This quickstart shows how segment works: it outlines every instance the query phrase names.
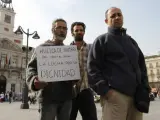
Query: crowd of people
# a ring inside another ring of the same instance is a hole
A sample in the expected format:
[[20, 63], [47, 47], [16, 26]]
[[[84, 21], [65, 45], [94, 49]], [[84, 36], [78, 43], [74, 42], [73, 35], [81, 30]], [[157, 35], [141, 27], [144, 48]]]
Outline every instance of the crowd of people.
[[14, 101], [13, 92], [11, 91], [9, 91], [5, 93], [2, 92], [0, 95], [0, 102], [7, 102], [11, 103], [12, 101], [13, 99]]

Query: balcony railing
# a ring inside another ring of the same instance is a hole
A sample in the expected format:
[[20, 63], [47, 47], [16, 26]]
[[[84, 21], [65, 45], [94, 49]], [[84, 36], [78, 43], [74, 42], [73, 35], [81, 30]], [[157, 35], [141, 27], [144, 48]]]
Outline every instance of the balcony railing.
[[0, 67], [0, 70], [6, 71], [9, 70], [21, 71], [25, 70], [25, 67], [12, 66], [5, 65], [4, 67]]

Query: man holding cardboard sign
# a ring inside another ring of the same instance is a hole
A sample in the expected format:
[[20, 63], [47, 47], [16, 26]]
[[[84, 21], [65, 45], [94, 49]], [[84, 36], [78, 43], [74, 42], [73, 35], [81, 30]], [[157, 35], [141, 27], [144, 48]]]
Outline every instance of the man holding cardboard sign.
[[50, 42], [50, 40], [46, 42], [38, 47], [37, 47], [36, 51], [33, 55], [30, 62], [29, 62], [27, 70], [27, 82], [30, 89], [34, 91], [39, 91], [40, 113], [40, 120], [55, 120], [56, 117], [57, 119], [58, 120], [69, 120], [71, 110], [72, 102], [72, 87], [73, 81], [69, 78], [77, 79], [75, 78], [79, 79], [78, 71], [79, 69], [76, 59], [71, 59], [72, 57], [70, 54], [71, 51], [76, 54], [76, 50], [75, 52], [74, 47], [68, 46], [63, 46], [63, 41], [66, 37], [67, 31], [67, 24], [65, 20], [61, 19], [56, 19], [52, 24], [53, 41], [52, 39]]

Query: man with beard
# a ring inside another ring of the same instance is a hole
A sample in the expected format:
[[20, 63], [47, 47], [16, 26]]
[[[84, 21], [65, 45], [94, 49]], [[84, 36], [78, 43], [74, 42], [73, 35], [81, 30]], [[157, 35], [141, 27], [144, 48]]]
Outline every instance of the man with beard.
[[90, 45], [86, 43], [83, 39], [83, 37], [85, 33], [85, 29], [86, 27], [84, 23], [80, 22], [74, 22], [71, 26], [71, 33], [74, 39], [74, 41], [70, 44], [73, 45], [77, 45], [77, 47], [79, 55], [79, 60], [80, 70], [81, 80], [76, 83], [74, 87], [75, 94], [76, 93], [77, 93], [75, 97], [73, 98], [72, 103], [72, 109], [70, 117], [70, 120], [76, 120], [77, 115], [78, 111], [78, 109], [81, 115], [83, 120], [97, 120], [96, 106], [95, 106], [93, 94], [92, 90], [89, 87], [88, 81], [87, 66], [86, 67], [87, 63], [88, 54], [90, 46]]
[[[47, 83], [43, 81], [40, 81], [37, 76], [37, 61], [36, 54], [34, 53], [28, 65], [27, 72], [27, 83], [29, 87], [32, 91], [39, 91], [38, 98], [39, 96], [40, 110], [40, 120], [55, 120], [57, 117], [57, 120], [69, 120], [70, 116], [71, 109], [72, 103], [72, 81], [66, 81], [54, 82], [49, 82]], [[53, 21], [52, 26], [53, 39], [47, 41], [43, 44], [40, 46], [62, 46], [64, 45], [63, 42], [66, 37], [67, 33], [67, 24], [65, 20], [61, 19], [55, 19], [57, 20]]]

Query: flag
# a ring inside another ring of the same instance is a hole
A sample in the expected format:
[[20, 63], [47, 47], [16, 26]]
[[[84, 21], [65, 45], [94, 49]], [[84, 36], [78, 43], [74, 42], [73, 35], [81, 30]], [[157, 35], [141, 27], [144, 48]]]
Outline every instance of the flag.
[[6, 64], [8, 64], [8, 59], [6, 54]]
[[0, 69], [1, 67], [2, 55], [0, 53]]
[[21, 42], [22, 41], [16, 39], [13, 41], [20, 44]]
[[11, 56], [8, 63], [8, 67], [10, 67], [11, 63]]

